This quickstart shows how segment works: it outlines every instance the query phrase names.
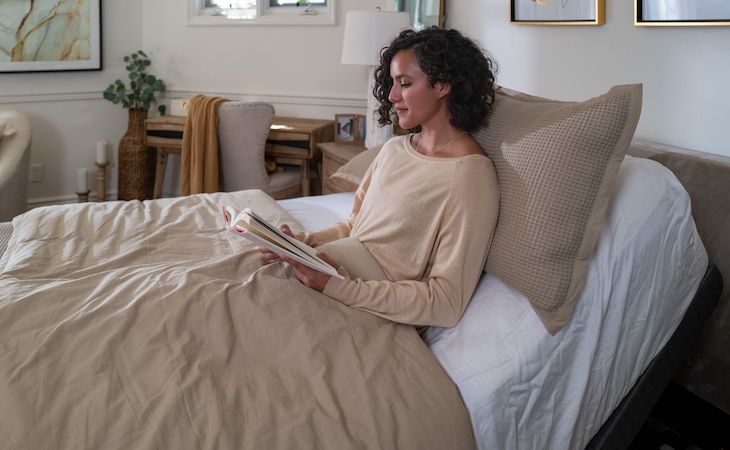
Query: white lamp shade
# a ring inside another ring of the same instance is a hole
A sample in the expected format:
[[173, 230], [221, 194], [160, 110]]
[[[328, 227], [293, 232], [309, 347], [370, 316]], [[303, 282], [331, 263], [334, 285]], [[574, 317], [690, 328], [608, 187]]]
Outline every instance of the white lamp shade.
[[380, 51], [389, 44], [392, 39], [401, 31], [410, 27], [410, 21], [408, 12], [380, 11], [347, 11], [341, 62], [345, 64], [374, 65], [379, 64]]

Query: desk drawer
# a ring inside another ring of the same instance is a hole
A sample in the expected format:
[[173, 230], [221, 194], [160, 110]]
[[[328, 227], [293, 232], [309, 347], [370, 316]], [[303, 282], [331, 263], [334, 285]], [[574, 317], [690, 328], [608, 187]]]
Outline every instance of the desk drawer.
[[270, 130], [268, 137], [268, 140], [275, 141], [301, 141], [305, 142], [308, 147], [310, 138], [310, 133], [303, 133], [286, 131], [276, 130]]
[[311, 159], [313, 156], [313, 152], [309, 145], [309, 141], [304, 142], [288, 141], [283, 142], [281, 141], [277, 141], [267, 140], [265, 148], [266, 153], [271, 156], [278, 157], [305, 159]]

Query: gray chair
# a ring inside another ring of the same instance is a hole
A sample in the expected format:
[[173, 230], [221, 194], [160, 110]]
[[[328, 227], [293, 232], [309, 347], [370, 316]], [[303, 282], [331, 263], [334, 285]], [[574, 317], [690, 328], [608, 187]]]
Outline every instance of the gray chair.
[[0, 111], [0, 124], [7, 124], [0, 127], [4, 129], [6, 135], [2, 137], [0, 129], [0, 222], [8, 221], [27, 210], [28, 192], [28, 182], [30, 158], [31, 128], [30, 122], [25, 114], [14, 110]]
[[265, 158], [266, 141], [274, 115], [274, 108], [269, 103], [230, 101], [220, 105], [218, 112], [218, 135], [220, 155], [219, 160], [221, 178], [220, 182], [221, 190], [226, 192], [248, 189], [260, 189], [276, 199], [288, 198], [302, 195], [299, 167], [282, 165], [284, 172], [268, 174], [265, 168]]

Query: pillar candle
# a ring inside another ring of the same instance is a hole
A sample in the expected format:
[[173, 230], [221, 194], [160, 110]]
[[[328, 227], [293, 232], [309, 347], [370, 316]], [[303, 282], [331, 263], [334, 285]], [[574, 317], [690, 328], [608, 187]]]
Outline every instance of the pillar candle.
[[77, 186], [76, 191], [79, 193], [83, 193], [88, 192], [88, 168], [81, 168], [77, 170]]
[[98, 140], [96, 144], [96, 162], [101, 165], [106, 163], [107, 161], [106, 146], [106, 141], [102, 140]]

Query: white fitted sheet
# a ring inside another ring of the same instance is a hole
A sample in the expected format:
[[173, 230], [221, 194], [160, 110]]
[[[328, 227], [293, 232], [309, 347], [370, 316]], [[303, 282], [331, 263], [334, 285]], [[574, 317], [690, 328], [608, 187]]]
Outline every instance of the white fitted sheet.
[[[424, 335], [435, 356], [458, 387], [469, 411], [476, 440], [481, 449], [583, 448], [593, 436], [677, 327], [706, 270], [708, 259], [692, 219], [689, 198], [685, 190], [670, 171], [654, 161], [627, 156], [621, 166], [610, 207], [606, 226], [601, 235], [589, 268], [587, 283], [570, 323], [552, 338], [545, 330], [524, 296], [492, 275], [484, 274], [461, 322], [452, 329], [431, 328]], [[318, 230], [346, 217], [350, 211], [353, 195], [348, 193], [279, 201], [307, 230]]]

